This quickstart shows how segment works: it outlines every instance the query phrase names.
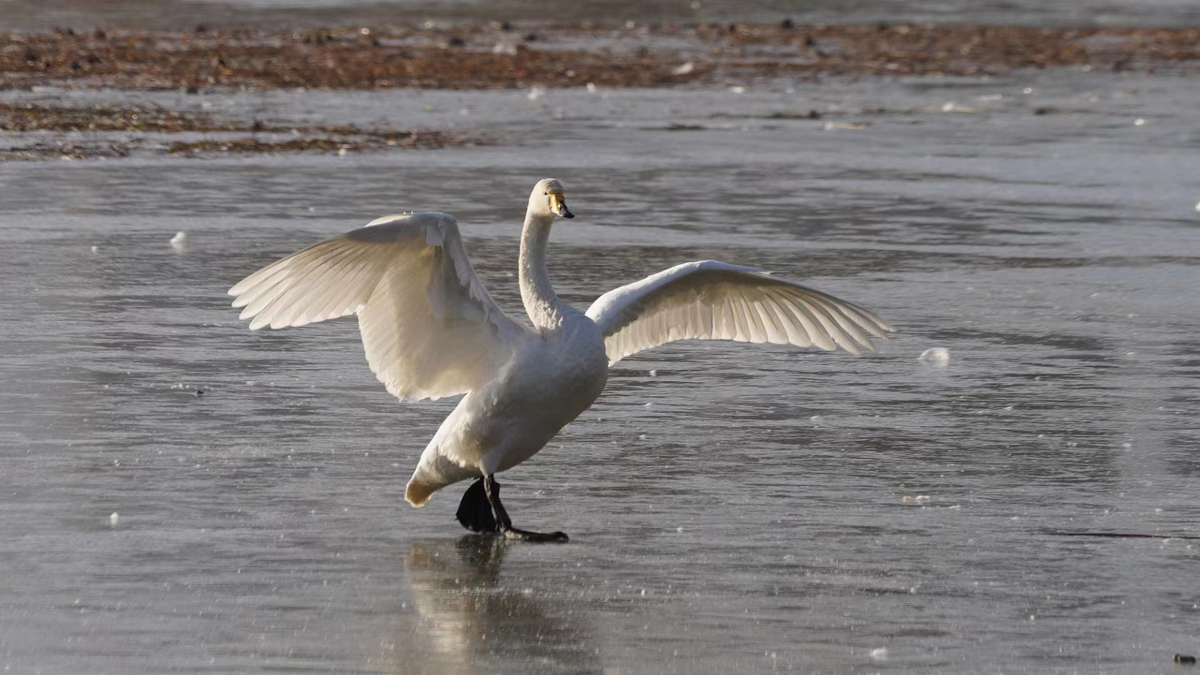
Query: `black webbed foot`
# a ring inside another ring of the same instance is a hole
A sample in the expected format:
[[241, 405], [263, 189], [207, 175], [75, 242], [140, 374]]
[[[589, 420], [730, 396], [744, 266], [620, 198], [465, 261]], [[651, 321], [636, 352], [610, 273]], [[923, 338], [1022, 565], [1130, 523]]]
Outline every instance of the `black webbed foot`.
[[463, 496], [456, 514], [457, 520], [467, 529], [473, 532], [486, 533], [499, 533], [500, 529], [493, 512], [491, 504], [488, 498], [483, 477], [472, 483]]
[[562, 532], [544, 533], [522, 530], [513, 527], [510, 519], [499, 497], [500, 486], [492, 474], [475, 481], [464, 494], [456, 514], [457, 519], [467, 529], [474, 532], [502, 534], [507, 540], [535, 542], [569, 542], [568, 536]]

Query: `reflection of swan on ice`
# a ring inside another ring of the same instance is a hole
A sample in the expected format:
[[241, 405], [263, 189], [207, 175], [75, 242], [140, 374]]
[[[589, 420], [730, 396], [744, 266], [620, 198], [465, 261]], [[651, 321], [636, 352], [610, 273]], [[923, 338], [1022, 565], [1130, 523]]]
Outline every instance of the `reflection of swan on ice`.
[[384, 217], [365, 227], [320, 243], [259, 270], [229, 289], [251, 328], [297, 326], [356, 313], [369, 365], [388, 390], [403, 401], [465, 394], [424, 451], [405, 493], [412, 505], [422, 507], [435, 491], [461, 480], [478, 479], [465, 493], [457, 517], [468, 530], [498, 532], [515, 539], [567, 541], [563, 532], [545, 534], [515, 529], [501, 502], [494, 475], [527, 460], [596, 400], [605, 387], [609, 365], [635, 353], [676, 340], [701, 339], [811, 346], [855, 352], [892, 329], [872, 312], [824, 293], [747, 268], [714, 261], [685, 263], [604, 294], [583, 314], [561, 300], [551, 286], [545, 253], [554, 217], [573, 218], [558, 180], [540, 180], [529, 197], [519, 260], [521, 296], [533, 328], [510, 318], [496, 305], [474, 272], [453, 217], [438, 212]]
[[595, 648], [588, 634], [571, 615], [570, 608], [523, 588], [507, 586], [499, 570], [508, 549], [503, 539], [467, 535], [460, 539], [417, 542], [409, 547], [404, 563], [413, 613], [394, 631], [396, 670], [407, 675], [453, 675], [472, 673], [513, 672], [580, 673], [601, 672]]

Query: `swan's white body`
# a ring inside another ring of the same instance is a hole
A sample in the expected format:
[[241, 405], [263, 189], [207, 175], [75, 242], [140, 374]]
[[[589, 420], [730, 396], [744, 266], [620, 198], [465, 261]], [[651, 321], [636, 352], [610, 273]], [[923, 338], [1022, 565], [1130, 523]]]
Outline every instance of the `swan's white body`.
[[413, 506], [422, 506], [436, 490], [458, 481], [504, 471], [528, 459], [597, 399], [605, 386], [609, 365], [630, 354], [678, 339], [715, 339], [836, 348], [858, 353], [855, 341], [872, 349], [870, 336], [880, 337], [891, 328], [868, 310], [756, 270], [712, 261], [686, 263], [602, 295], [584, 315], [560, 300], [552, 289], [546, 265], [546, 245], [556, 213], [568, 217], [559, 182], [548, 179], [539, 182], [531, 195], [522, 236], [520, 260], [520, 293], [533, 328], [506, 317], [482, 286], [469, 261], [454, 218], [439, 212], [383, 217], [362, 228], [315, 245], [254, 273], [229, 290], [253, 328], [295, 326], [357, 313], [365, 350], [372, 370], [389, 391], [403, 401], [465, 394], [426, 448], [405, 492]]

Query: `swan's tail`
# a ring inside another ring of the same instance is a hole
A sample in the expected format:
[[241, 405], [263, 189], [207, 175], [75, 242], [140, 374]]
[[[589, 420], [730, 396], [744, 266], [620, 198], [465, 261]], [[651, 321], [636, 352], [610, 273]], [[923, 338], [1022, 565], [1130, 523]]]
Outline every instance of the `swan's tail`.
[[442, 485], [420, 482], [415, 475], [408, 483], [406, 489], [405, 498], [413, 507], [420, 507], [424, 506], [434, 492], [443, 487]]
[[443, 457], [435, 451], [431, 452], [427, 449], [407, 485], [405, 499], [415, 507], [422, 507], [437, 490], [460, 481], [480, 476], [481, 472], [477, 469], [465, 468]]

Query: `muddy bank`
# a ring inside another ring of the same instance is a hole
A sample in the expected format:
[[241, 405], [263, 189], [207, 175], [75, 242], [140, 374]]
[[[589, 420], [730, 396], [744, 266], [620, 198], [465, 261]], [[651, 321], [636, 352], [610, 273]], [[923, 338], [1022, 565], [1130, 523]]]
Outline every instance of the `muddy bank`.
[[282, 33], [212, 30], [200, 25], [190, 32], [59, 32], [0, 35], [0, 89], [23, 89], [35, 86], [199, 91], [215, 88], [277, 89], [282, 88], [374, 89], [392, 88], [497, 89], [551, 86], [661, 87], [693, 83], [728, 84], [762, 78], [817, 78], [891, 75], [950, 76], [1002, 75], [1015, 69], [1069, 67], [1147, 71], [1170, 69], [1190, 74], [1200, 58], [1200, 29], [1056, 29], [1015, 26], [914, 25], [802, 26], [786, 22], [776, 25], [627, 26], [613, 29], [587, 25], [519, 30], [507, 23], [425, 29], [414, 27], [315, 29]]
[[[390, 128], [291, 124], [286, 116], [269, 113], [231, 121], [205, 112], [187, 94], [236, 91], [373, 90], [401, 89], [487, 90], [547, 87], [694, 87], [867, 78], [1003, 75], [1017, 70], [1067, 68], [1105, 72], [1168, 72], [1187, 77], [1200, 65], [1200, 29], [1048, 29], [1023, 27], [902, 25], [806, 26], [785, 22], [771, 25], [712, 24], [683, 26], [629, 24], [615, 29], [586, 24], [528, 29], [502, 23], [452, 27], [327, 28], [276, 33], [196, 27], [190, 32], [106, 32], [102, 30], [0, 34], [0, 89], [11, 92], [0, 106], [0, 160], [123, 157], [138, 152], [193, 156], [233, 153], [313, 152], [330, 153], [440, 147], [481, 142], [463, 134]], [[135, 103], [84, 106], [26, 93], [41, 86], [71, 90], [174, 91], [186, 93], [170, 109]]]
[[351, 125], [290, 125], [260, 121], [238, 122], [223, 120], [210, 114], [181, 112], [157, 106], [141, 105], [126, 107], [94, 106], [77, 107], [64, 105], [21, 103], [0, 103], [0, 132], [10, 134], [13, 142], [0, 142], [0, 160], [75, 159], [125, 157], [137, 152], [193, 156], [238, 153], [313, 152], [340, 153], [397, 149], [436, 148], [479, 142], [462, 136], [435, 131], [406, 131], [378, 128], [366, 129]]

